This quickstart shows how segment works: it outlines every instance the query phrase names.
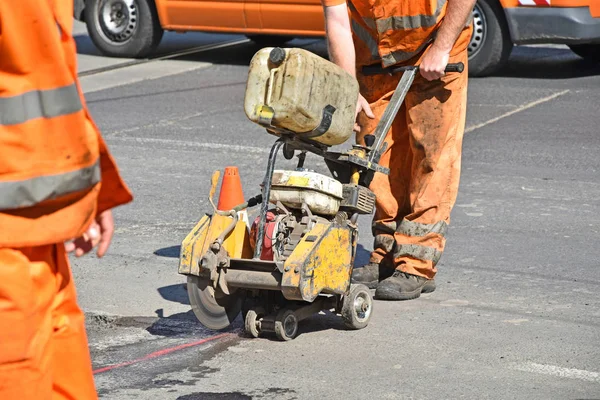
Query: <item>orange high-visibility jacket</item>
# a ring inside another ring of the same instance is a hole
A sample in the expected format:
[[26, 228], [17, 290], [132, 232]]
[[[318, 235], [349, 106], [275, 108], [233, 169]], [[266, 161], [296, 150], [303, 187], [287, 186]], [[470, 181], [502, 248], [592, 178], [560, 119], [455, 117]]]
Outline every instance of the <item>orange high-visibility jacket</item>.
[[99, 212], [133, 200], [131, 194], [121, 179], [114, 162], [88, 112], [77, 78], [75, 41], [72, 36], [72, 1], [34, 0], [0, 0], [0, 247], [23, 247], [56, 243], [80, 236]]
[[[447, 0], [347, 0], [350, 16], [351, 27], [355, 39], [357, 67], [373, 64], [380, 63], [385, 67], [403, 63], [421, 54], [424, 49], [433, 42], [437, 31], [446, 13]], [[466, 48], [470, 37], [467, 26], [456, 44]], [[325, 6], [331, 6], [343, 4], [345, 0], [321, 0]]]

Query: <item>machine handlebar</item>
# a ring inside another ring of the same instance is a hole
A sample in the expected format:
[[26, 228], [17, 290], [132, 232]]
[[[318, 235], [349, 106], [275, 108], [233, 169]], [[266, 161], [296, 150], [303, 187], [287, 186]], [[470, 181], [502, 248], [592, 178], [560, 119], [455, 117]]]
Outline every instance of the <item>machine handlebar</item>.
[[[363, 67], [362, 71], [364, 75], [368, 76], [380, 74], [394, 74], [400, 72], [404, 72], [410, 70], [419, 70], [419, 66], [403, 66], [397, 67], [383, 68], [377, 65]], [[445, 72], [453, 72], [462, 73], [464, 70], [464, 65], [461, 61], [457, 63], [451, 63], [446, 66]]]

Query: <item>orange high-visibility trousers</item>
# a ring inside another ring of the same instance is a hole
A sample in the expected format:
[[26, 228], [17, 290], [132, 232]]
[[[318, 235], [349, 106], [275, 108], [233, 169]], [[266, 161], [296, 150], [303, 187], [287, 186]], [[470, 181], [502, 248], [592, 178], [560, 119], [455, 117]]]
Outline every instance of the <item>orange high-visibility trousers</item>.
[[0, 345], [0, 399], [12, 400], [73, 399], [82, 400], [97, 399], [93, 377], [84, 322], [84, 316], [77, 304], [75, 288], [66, 253], [62, 244], [19, 249], [0, 248]]
[[[450, 219], [450, 214], [457, 196], [460, 172], [462, 144], [466, 113], [467, 79], [467, 52], [464, 50], [450, 57], [450, 63], [462, 62], [466, 65], [463, 73], [448, 73], [440, 80], [428, 82], [418, 74], [386, 138], [387, 148], [379, 163], [390, 168], [389, 176], [377, 173], [369, 187], [377, 196], [376, 211], [373, 222], [374, 250], [371, 254], [371, 262], [392, 266], [404, 272], [432, 279], [437, 272], [436, 267], [445, 246], [445, 236]], [[390, 100], [401, 74], [394, 75], [358, 76], [362, 94], [370, 104], [376, 119], [369, 119], [361, 112], [358, 122], [361, 127], [361, 135], [372, 133]]]

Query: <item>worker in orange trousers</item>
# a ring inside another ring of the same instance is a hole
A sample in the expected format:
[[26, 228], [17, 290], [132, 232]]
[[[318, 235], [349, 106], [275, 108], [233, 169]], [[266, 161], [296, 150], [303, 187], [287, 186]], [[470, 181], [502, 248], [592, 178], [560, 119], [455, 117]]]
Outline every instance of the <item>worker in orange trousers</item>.
[[97, 399], [84, 324], [84, 316], [78, 305], [67, 253], [72, 252], [79, 257], [96, 247], [98, 257], [102, 257], [109, 247], [114, 230], [112, 208], [130, 202], [132, 197], [88, 112], [77, 78], [76, 47], [72, 36], [73, 20], [73, 2], [44, 0], [0, 0], [0, 399]]
[[[386, 74], [367, 76], [362, 73], [364, 67], [377, 65], [383, 68], [405, 65], [420, 65], [420, 75], [415, 80], [385, 139], [387, 147], [380, 160], [380, 164], [391, 169], [389, 176], [376, 173], [369, 187], [377, 195], [376, 210], [373, 223], [374, 249], [366, 266], [354, 270], [352, 280], [376, 289], [375, 298], [391, 300], [405, 300], [417, 298], [422, 293], [435, 291], [436, 266], [444, 250], [450, 215], [457, 196], [460, 173], [462, 143], [466, 113], [467, 87], [467, 47], [473, 30], [469, 20], [475, 0], [418, 0], [404, 1], [384, 0], [377, 2], [365, 0], [322, 0], [324, 6], [328, 46], [331, 60], [358, 79], [361, 94], [357, 105], [357, 142], [364, 145], [364, 136], [373, 132], [392, 96], [401, 76]], [[444, 73], [447, 63], [465, 63], [464, 73]]]

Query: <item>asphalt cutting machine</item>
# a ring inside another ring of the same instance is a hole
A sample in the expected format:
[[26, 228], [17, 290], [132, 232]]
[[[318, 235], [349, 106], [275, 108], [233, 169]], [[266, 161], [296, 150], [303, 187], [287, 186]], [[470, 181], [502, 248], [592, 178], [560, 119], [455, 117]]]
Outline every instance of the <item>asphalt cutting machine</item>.
[[[213, 201], [220, 172], [213, 174], [209, 197], [214, 213], [205, 215], [183, 241], [178, 273], [188, 276], [187, 290], [192, 308], [199, 321], [208, 328], [218, 330], [226, 328], [242, 313], [246, 333], [253, 337], [272, 332], [279, 340], [291, 340], [298, 334], [298, 322], [324, 309], [340, 315], [348, 329], [361, 329], [367, 326], [374, 310], [369, 288], [361, 284], [351, 284], [351, 276], [358, 240], [357, 217], [362, 214], [371, 214], [375, 206], [375, 195], [367, 188], [375, 172], [386, 174], [390, 171], [377, 163], [385, 147], [384, 138], [417, 72], [417, 67], [402, 68], [404, 73], [385, 113], [374, 133], [365, 137], [365, 146], [354, 145], [347, 152], [334, 152], [318, 138], [331, 126], [336, 111], [335, 107], [323, 107], [321, 119], [317, 127], [307, 132], [292, 131], [275, 122], [276, 108], [265, 104], [254, 106], [257, 121], [277, 138], [270, 152], [260, 194], [228, 211], [218, 210]], [[308, 170], [304, 167], [307, 152], [323, 157], [332, 177]], [[282, 59], [293, 57], [288, 53], [282, 55], [281, 49], [267, 49], [269, 68], [282, 65]], [[287, 160], [298, 159], [296, 170], [276, 170], [276, 160], [280, 151]], [[258, 206], [261, 211], [251, 227], [241, 218], [245, 209]], [[355, 97], [348, 100], [355, 107], [358, 92]]]

